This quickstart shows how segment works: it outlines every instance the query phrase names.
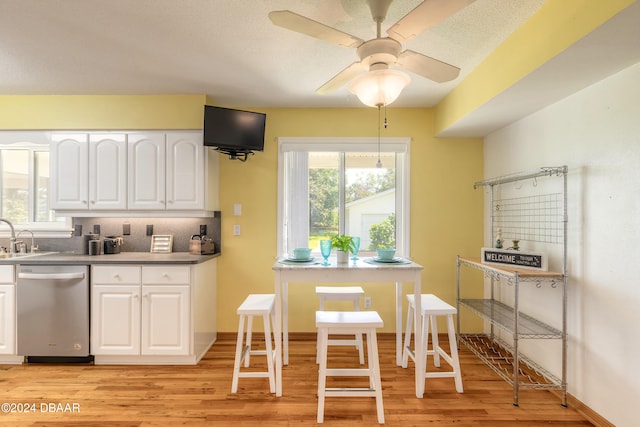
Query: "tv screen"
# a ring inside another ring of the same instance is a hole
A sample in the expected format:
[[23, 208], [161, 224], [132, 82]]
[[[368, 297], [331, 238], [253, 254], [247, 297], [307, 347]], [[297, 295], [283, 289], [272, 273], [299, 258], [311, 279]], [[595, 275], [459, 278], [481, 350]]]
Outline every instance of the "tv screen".
[[206, 105], [205, 104], [204, 117], [204, 128], [203, 137], [205, 146], [217, 147], [220, 151], [234, 153], [244, 153], [254, 151], [263, 151], [264, 147], [264, 142], [266, 114]]

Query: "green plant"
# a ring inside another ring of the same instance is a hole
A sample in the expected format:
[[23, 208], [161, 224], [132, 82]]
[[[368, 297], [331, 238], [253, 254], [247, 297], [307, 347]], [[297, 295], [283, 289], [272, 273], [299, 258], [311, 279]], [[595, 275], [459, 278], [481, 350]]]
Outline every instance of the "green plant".
[[345, 252], [349, 252], [349, 251], [353, 252], [353, 240], [352, 236], [344, 235], [336, 235], [332, 237], [332, 246], [338, 250], [341, 250]]

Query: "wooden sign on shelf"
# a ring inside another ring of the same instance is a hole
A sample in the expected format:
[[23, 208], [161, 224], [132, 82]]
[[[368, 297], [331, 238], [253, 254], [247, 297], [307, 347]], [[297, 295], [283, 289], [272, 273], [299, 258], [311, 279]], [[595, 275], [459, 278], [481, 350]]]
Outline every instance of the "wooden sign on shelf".
[[548, 271], [548, 260], [546, 254], [530, 252], [526, 252], [492, 248], [481, 248], [482, 255], [481, 258], [483, 263], [490, 264], [494, 264], [513, 267], [516, 268], [524, 268], [544, 271]]

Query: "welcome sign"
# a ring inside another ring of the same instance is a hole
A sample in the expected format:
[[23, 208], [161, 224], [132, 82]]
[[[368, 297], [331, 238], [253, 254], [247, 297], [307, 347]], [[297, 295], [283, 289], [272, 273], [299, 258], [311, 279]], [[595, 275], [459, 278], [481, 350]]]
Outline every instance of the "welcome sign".
[[515, 268], [523, 268], [547, 271], [547, 257], [545, 254], [539, 253], [516, 251], [491, 248], [482, 248], [482, 263], [497, 264], [505, 266], [509, 266]]

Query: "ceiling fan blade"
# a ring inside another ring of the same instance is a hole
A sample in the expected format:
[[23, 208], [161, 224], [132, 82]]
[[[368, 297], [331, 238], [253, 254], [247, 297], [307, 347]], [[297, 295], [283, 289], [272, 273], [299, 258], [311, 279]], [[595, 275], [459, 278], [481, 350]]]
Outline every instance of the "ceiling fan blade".
[[416, 36], [447, 18], [476, 0], [425, 0], [419, 5], [386, 31], [388, 36], [402, 43]]
[[344, 69], [315, 91], [319, 94], [326, 94], [334, 91], [340, 88], [350, 80], [360, 73], [367, 70], [367, 66], [361, 62], [355, 62]]
[[454, 66], [411, 50], [406, 50], [398, 56], [397, 64], [406, 69], [417, 74], [439, 83], [443, 83], [454, 79], [458, 77], [460, 69]]
[[357, 47], [364, 42], [364, 40], [323, 24], [311, 19], [287, 10], [281, 11], [272, 11], [268, 15], [273, 24], [281, 27], [287, 29], [310, 36], [323, 41], [346, 47]]

